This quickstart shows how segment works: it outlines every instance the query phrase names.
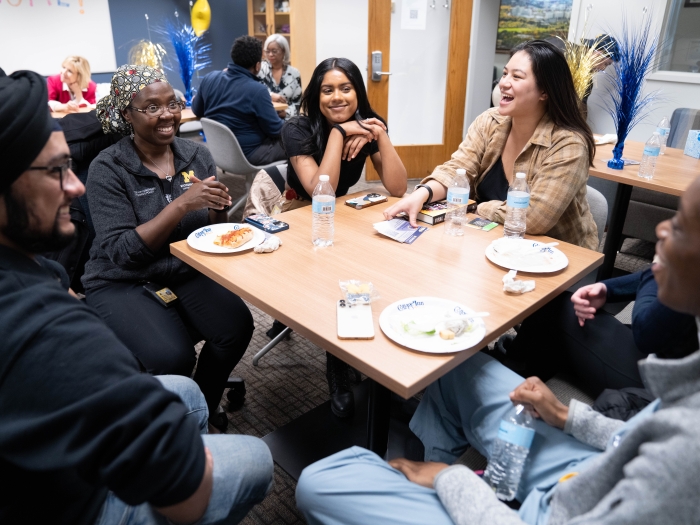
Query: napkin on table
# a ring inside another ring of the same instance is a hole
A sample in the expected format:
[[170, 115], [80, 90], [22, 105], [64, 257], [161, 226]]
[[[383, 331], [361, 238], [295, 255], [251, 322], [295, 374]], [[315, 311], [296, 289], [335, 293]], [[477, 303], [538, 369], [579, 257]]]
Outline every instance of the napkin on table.
[[535, 289], [535, 281], [533, 280], [524, 281], [515, 279], [517, 272], [516, 270], [511, 270], [504, 276], [502, 280], [504, 284], [503, 289], [505, 292], [519, 294], [529, 292]]

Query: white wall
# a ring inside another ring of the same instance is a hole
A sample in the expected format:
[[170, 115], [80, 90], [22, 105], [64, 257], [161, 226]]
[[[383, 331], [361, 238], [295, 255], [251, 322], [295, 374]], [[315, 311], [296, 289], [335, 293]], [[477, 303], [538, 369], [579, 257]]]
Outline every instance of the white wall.
[[368, 51], [368, 0], [354, 0], [350, 2], [339, 0], [316, 0], [316, 64], [329, 57], [343, 57], [352, 60], [358, 67], [362, 73], [366, 85], [367, 81]]
[[464, 133], [477, 116], [490, 107], [491, 89], [493, 74], [493, 68], [496, 63], [496, 59], [506, 55], [496, 55], [495, 50], [497, 35], [497, 26], [500, 2], [493, 0], [476, 0], [473, 5], [471, 36], [465, 110]]

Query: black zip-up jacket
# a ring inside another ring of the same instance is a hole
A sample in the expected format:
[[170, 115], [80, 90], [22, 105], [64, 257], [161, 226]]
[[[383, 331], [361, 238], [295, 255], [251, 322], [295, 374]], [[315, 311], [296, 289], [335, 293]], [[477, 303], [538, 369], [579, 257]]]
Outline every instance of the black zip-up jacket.
[[[82, 281], [86, 291], [114, 282], [137, 281], [171, 282], [194, 274], [195, 270], [169, 253], [169, 244], [185, 239], [193, 231], [209, 223], [208, 209], [197, 210], [186, 214], [161, 248], [155, 252], [148, 248], [136, 231], [136, 227], [153, 219], [168, 205], [165, 194], [162, 180], [143, 165], [130, 138], [127, 137], [100, 153], [90, 166], [87, 188], [88, 200], [96, 234]], [[172, 145], [174, 156], [175, 173], [172, 180], [172, 200], [176, 199], [191, 186], [190, 177], [194, 175], [201, 180], [216, 174], [216, 167], [209, 151], [204, 145], [176, 137]]]

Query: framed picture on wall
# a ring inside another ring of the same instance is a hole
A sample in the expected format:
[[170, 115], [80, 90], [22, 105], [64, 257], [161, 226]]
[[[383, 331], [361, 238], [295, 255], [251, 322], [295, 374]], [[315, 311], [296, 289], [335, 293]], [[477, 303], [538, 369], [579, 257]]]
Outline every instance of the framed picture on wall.
[[[543, 39], [553, 36], [559, 36], [566, 39], [568, 35], [573, 0], [501, 0], [498, 27], [496, 52], [507, 52], [521, 42], [536, 39]], [[700, 2], [700, 0], [685, 0], [696, 2]]]
[[685, 0], [684, 5], [684, 7], [700, 7], [700, 0]]

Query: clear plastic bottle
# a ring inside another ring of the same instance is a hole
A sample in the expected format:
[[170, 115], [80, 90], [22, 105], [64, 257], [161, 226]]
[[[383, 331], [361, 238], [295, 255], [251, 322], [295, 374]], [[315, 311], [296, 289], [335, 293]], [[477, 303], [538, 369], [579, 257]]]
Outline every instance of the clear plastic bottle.
[[525, 463], [535, 434], [532, 417], [523, 405], [516, 405], [505, 415], [500, 424], [497, 438], [494, 443], [491, 457], [483, 478], [494, 490], [499, 500], [510, 501], [514, 499], [517, 493]]
[[315, 247], [324, 247], [333, 245], [334, 229], [335, 193], [329, 181], [329, 175], [319, 175], [319, 182], [315, 188], [312, 195], [312, 211], [313, 215], [312, 232], [312, 241]]
[[656, 130], [659, 134], [661, 138], [661, 146], [660, 153], [661, 155], [665, 154], [666, 146], [668, 138], [670, 131], [670, 122], [667, 117], [663, 117], [661, 121], [657, 126]]
[[653, 178], [656, 162], [660, 153], [662, 139], [659, 133], [655, 131], [645, 145], [639, 171], [639, 176], [646, 179], [650, 179]]
[[466, 175], [466, 170], [462, 169], [456, 169], [456, 175], [448, 189], [446, 201], [447, 203], [447, 210], [445, 220], [446, 226], [445, 233], [456, 236], [461, 236], [465, 233], [463, 228], [465, 221], [467, 204], [469, 200], [470, 188], [469, 181]]
[[526, 179], [526, 173], [517, 173], [508, 191], [507, 202], [507, 210], [506, 219], [504, 223], [504, 237], [513, 238], [523, 238], [526, 230], [526, 219], [530, 198], [530, 189]]

